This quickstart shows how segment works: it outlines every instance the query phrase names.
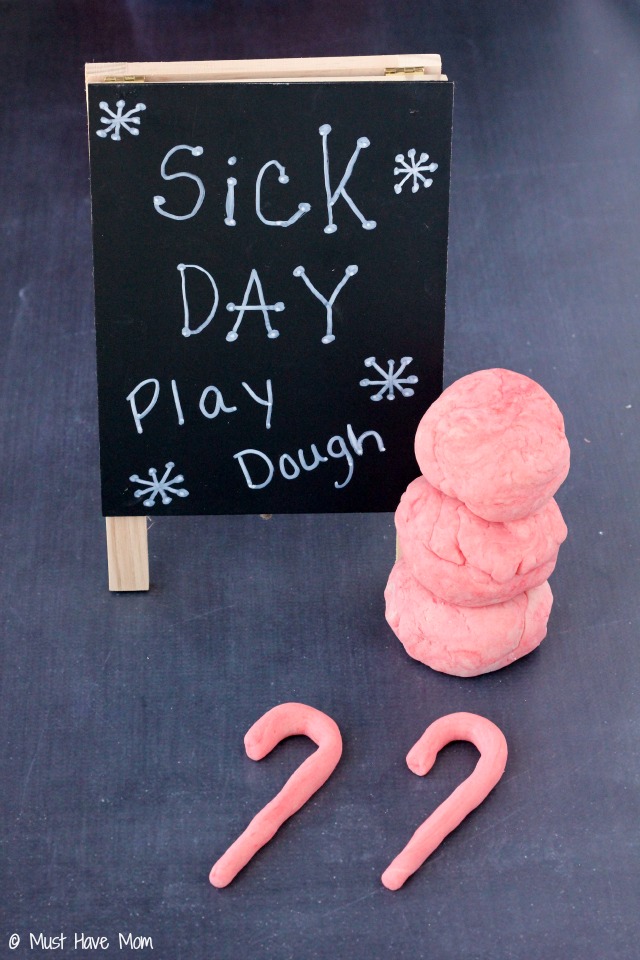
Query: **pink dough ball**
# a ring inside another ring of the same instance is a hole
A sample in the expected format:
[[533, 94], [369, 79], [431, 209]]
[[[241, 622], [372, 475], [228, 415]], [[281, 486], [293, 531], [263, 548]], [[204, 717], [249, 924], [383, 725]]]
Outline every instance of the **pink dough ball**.
[[450, 604], [436, 597], [413, 577], [405, 560], [399, 559], [392, 569], [385, 593], [387, 620], [410, 656], [438, 671], [462, 677], [474, 676], [502, 668], [530, 652], [544, 639], [553, 597], [548, 583], [544, 583], [510, 600], [482, 607], [466, 607]]
[[504, 523], [483, 520], [470, 511], [462, 502], [444, 494], [431, 485], [425, 477], [419, 477], [410, 484], [402, 497], [395, 515], [395, 520], [401, 552], [415, 578], [440, 599], [463, 606], [478, 606], [505, 601], [544, 582], [554, 570], [560, 544], [566, 539], [567, 529], [555, 500], [551, 499], [537, 512], [523, 519]]
[[523, 518], [540, 509], [554, 494], [568, 474], [570, 453], [561, 412], [555, 402], [541, 386], [526, 376], [505, 369], [489, 369], [473, 373], [458, 380], [445, 390], [426, 412], [418, 427], [415, 442], [415, 453], [421, 472], [438, 490], [463, 502], [473, 513], [488, 521], [510, 521]]

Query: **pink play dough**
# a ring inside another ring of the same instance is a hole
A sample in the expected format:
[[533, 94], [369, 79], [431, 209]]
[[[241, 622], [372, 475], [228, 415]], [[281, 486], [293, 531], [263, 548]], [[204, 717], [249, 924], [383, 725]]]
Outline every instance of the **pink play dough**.
[[428, 858], [450, 832], [460, 825], [464, 818], [484, 800], [499, 781], [505, 769], [508, 752], [507, 742], [501, 730], [487, 718], [469, 713], [455, 713], [438, 719], [432, 723], [407, 755], [406, 761], [410, 770], [419, 776], [424, 776], [431, 770], [439, 752], [445, 745], [457, 740], [469, 740], [479, 749], [480, 757], [474, 770], [418, 828], [405, 847], [384, 872], [381, 879], [384, 886], [391, 890], [397, 890]]
[[546, 582], [510, 600], [481, 607], [466, 607], [450, 604], [437, 598], [414, 578], [405, 559], [400, 559], [393, 566], [385, 592], [387, 620], [410, 656], [441, 672], [463, 677], [473, 676], [499, 669], [530, 652], [544, 639], [552, 601], [551, 589]]
[[523, 519], [506, 523], [490, 522], [477, 517], [461, 502], [440, 492], [423, 477], [419, 477], [410, 484], [401, 499], [395, 518], [401, 552], [415, 578], [440, 599], [464, 606], [480, 606], [504, 601], [545, 582], [554, 570], [559, 547], [566, 537], [567, 529], [555, 500], [551, 499], [537, 512]]
[[421, 472], [438, 490], [463, 502], [476, 515], [488, 521], [510, 521], [523, 518], [539, 510], [554, 494], [567, 475], [570, 455], [561, 412], [554, 401], [541, 386], [526, 376], [505, 369], [490, 369], [476, 372], [455, 381], [429, 408], [419, 424], [415, 441], [415, 453]]
[[269, 842], [285, 821], [300, 809], [331, 775], [342, 755], [342, 741], [339, 729], [334, 720], [323, 712], [303, 703], [292, 702], [276, 705], [256, 721], [244, 737], [246, 753], [253, 760], [263, 759], [282, 739], [300, 734], [308, 737], [319, 746], [293, 773], [279, 792], [252, 820], [243, 832], [212, 867], [209, 876], [210, 883], [217, 888], [226, 887], [264, 845]]

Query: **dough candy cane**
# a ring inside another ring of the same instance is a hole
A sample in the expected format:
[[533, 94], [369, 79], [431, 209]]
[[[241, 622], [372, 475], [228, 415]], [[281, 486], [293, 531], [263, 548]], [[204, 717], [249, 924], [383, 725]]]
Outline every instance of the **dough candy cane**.
[[279, 742], [290, 736], [305, 735], [318, 745], [318, 749], [297, 768], [281, 790], [253, 819], [245, 830], [212, 867], [209, 877], [211, 884], [218, 888], [226, 887], [258, 851], [271, 839], [286, 820], [299, 810], [326, 781], [336, 767], [342, 752], [341, 734], [335, 721], [317, 709], [301, 703], [283, 703], [266, 712], [249, 730], [244, 739], [247, 756], [256, 761], [268, 755]]
[[464, 712], [446, 715], [432, 723], [408, 754], [406, 760], [410, 770], [420, 776], [426, 775], [434, 765], [438, 753], [445, 745], [458, 740], [469, 740], [479, 749], [480, 757], [474, 770], [416, 831], [405, 847], [381, 876], [382, 884], [390, 890], [397, 890], [426, 860], [449, 834], [486, 798], [503, 774], [507, 759], [507, 743], [502, 731], [493, 723], [484, 717]]

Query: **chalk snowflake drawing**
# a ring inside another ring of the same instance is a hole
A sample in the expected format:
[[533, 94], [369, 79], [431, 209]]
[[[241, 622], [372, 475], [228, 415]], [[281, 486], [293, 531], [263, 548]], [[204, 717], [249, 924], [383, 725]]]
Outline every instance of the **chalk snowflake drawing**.
[[111, 132], [111, 139], [117, 141], [121, 140], [120, 132], [122, 128], [136, 137], [139, 133], [140, 117], [133, 115], [146, 109], [145, 103], [139, 103], [124, 114], [125, 100], [118, 100], [116, 104], [117, 112], [113, 112], [106, 101], [100, 101], [99, 107], [108, 115], [100, 118], [105, 127], [96, 131], [99, 137], [106, 138]]
[[360, 381], [360, 386], [365, 387], [381, 386], [380, 390], [369, 398], [374, 401], [379, 401], [386, 395], [389, 400], [395, 399], [394, 389], [403, 397], [411, 397], [414, 393], [414, 389], [403, 385], [418, 383], [418, 377], [414, 375], [402, 378], [401, 376], [406, 368], [412, 361], [411, 357], [402, 357], [397, 370], [395, 370], [395, 360], [387, 360], [388, 367], [386, 371], [377, 363], [375, 357], [370, 357], [364, 360], [365, 367], [373, 367], [380, 375], [382, 379], [378, 380], [373, 380], [366, 378]]
[[394, 168], [394, 176], [405, 174], [403, 179], [394, 185], [395, 194], [400, 194], [406, 181], [412, 178], [412, 192], [416, 193], [419, 189], [421, 182], [424, 188], [430, 187], [433, 182], [432, 178], [427, 178], [422, 174], [435, 172], [438, 168], [438, 164], [433, 162], [427, 163], [430, 155], [421, 152], [420, 157], [416, 160], [416, 150], [412, 148], [407, 151], [407, 161], [403, 153], [396, 155], [395, 162], [399, 165]]
[[147, 495], [151, 495], [142, 501], [144, 506], [150, 507], [154, 506], [156, 497], [160, 496], [163, 504], [167, 505], [172, 502], [172, 497], [168, 495], [170, 493], [182, 498], [189, 496], [189, 491], [184, 488], [177, 488], [172, 485], [184, 482], [184, 477], [179, 474], [171, 478], [170, 474], [176, 464], [169, 462], [165, 466], [165, 472], [161, 479], [158, 479], [156, 468], [150, 468], [148, 472], [151, 479], [144, 479], [135, 474], [129, 477], [130, 482], [141, 484], [141, 489], [135, 491], [133, 495], [137, 498]]

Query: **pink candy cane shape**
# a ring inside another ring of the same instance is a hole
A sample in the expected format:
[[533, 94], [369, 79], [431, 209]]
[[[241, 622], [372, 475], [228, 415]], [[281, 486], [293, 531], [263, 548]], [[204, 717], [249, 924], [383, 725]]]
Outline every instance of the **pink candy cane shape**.
[[502, 731], [488, 719], [477, 715], [462, 712], [441, 717], [431, 724], [408, 754], [406, 760], [410, 770], [420, 776], [426, 775], [431, 769], [440, 750], [452, 741], [465, 740], [472, 742], [480, 752], [480, 757], [474, 770], [428, 818], [416, 831], [405, 847], [384, 872], [381, 878], [383, 885], [391, 890], [397, 890], [430, 856], [450, 832], [454, 830], [470, 812], [482, 802], [501, 778], [507, 762], [507, 743]]
[[282, 789], [253, 819], [245, 830], [212, 867], [209, 877], [211, 884], [218, 888], [226, 887], [258, 851], [271, 839], [286, 820], [299, 810], [326, 781], [336, 767], [342, 752], [341, 734], [335, 721], [317, 709], [301, 703], [283, 703], [266, 712], [249, 730], [244, 739], [247, 756], [256, 761], [268, 755], [275, 746], [285, 738], [296, 735], [305, 735], [318, 745], [318, 749], [295, 770]]

